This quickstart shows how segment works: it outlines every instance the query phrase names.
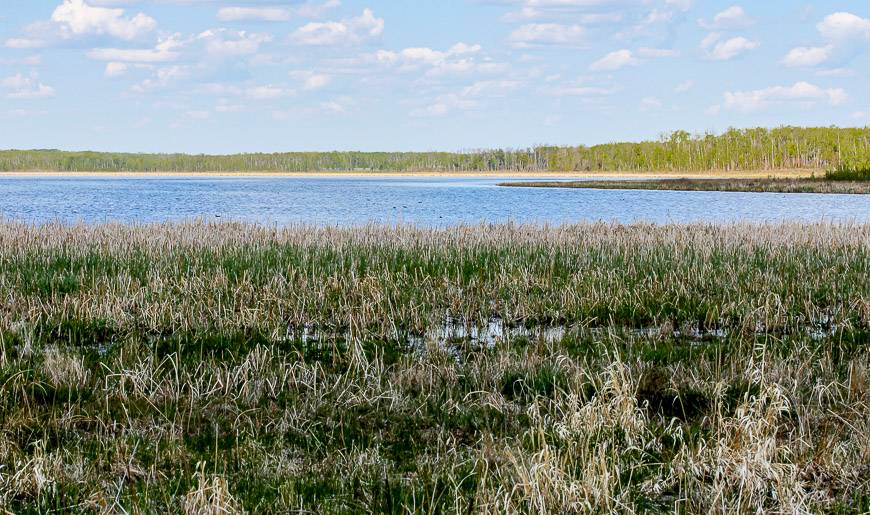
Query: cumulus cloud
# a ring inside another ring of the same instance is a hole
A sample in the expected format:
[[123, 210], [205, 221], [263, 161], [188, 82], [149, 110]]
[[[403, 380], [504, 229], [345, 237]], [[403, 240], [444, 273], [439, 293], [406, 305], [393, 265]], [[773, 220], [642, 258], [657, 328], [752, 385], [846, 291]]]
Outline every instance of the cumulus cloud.
[[521, 82], [513, 80], [489, 80], [485, 81], [478, 81], [463, 88], [458, 92], [439, 96], [435, 101], [426, 106], [412, 111], [411, 115], [415, 117], [439, 117], [444, 116], [453, 111], [474, 109], [480, 106], [485, 99], [503, 97], [520, 87]]
[[742, 29], [754, 24], [755, 20], [749, 16], [741, 6], [735, 5], [722, 11], [715, 15], [712, 21], [699, 20], [699, 24], [703, 27], [709, 30], [729, 30]]
[[713, 60], [730, 60], [757, 48], [761, 45], [758, 42], [752, 41], [744, 37], [735, 37], [722, 41], [720, 33], [712, 33], [705, 38], [701, 43], [701, 48], [707, 50], [707, 57]]
[[269, 84], [269, 85], [254, 86], [246, 89], [244, 93], [248, 98], [255, 100], [271, 100], [294, 95], [294, 91], [283, 87]]
[[583, 44], [585, 37], [585, 29], [581, 26], [576, 24], [572, 25], [568, 25], [552, 23], [539, 23], [537, 24], [527, 24], [520, 27], [512, 32], [509, 39], [516, 46], [522, 48], [537, 46], [555, 45], [558, 46], [579, 46]]
[[177, 60], [180, 55], [180, 49], [186, 44], [182, 39], [180, 34], [174, 34], [159, 41], [154, 48], [139, 49], [119, 48], [96, 48], [88, 52], [88, 57], [95, 60], [108, 61], [150, 63], [169, 62]]
[[125, 74], [128, 70], [128, 64], [120, 62], [108, 62], [105, 68], [104, 75], [111, 78], [119, 77]]
[[613, 71], [627, 66], [631, 66], [637, 64], [637, 60], [631, 51], [626, 49], [622, 49], [610, 53], [590, 65], [590, 70], [597, 71]]
[[69, 37], [94, 34], [101, 35], [108, 35], [126, 40], [132, 40], [155, 29], [157, 24], [154, 19], [142, 13], [137, 14], [131, 17], [126, 17], [123, 9], [108, 8], [91, 6], [83, 0], [65, 0], [62, 4], [55, 9], [51, 16], [51, 20], [61, 31], [62, 37]]
[[354, 103], [352, 98], [348, 96], [343, 96], [335, 98], [320, 103], [320, 111], [329, 114], [341, 114], [346, 113], [353, 104]]
[[821, 22], [817, 26], [818, 31], [825, 37], [834, 40], [852, 39], [853, 38], [870, 39], [870, 19], [860, 17], [854, 14], [846, 12], [838, 12], [828, 16]]
[[35, 22], [24, 28], [24, 35], [7, 39], [4, 46], [8, 48], [21, 49], [43, 48], [68, 40], [97, 36], [110, 37], [127, 41], [135, 40], [155, 30], [158, 22], [142, 12], [128, 17], [123, 9], [97, 6], [84, 0], [64, 0], [61, 4], [54, 9], [49, 19]]
[[42, 48], [48, 45], [47, 41], [41, 39], [19, 38], [10, 38], [5, 41], [4, 45], [6, 48], [19, 49], [31, 49]]
[[197, 39], [205, 44], [206, 51], [209, 55], [223, 57], [239, 56], [253, 54], [259, 50], [261, 45], [272, 40], [272, 36], [267, 34], [252, 33], [244, 31], [233, 31], [225, 29], [211, 29], [198, 34]]
[[330, 84], [332, 80], [332, 77], [326, 74], [313, 72], [314, 71], [298, 71], [290, 73], [290, 76], [302, 82], [302, 89], [309, 91], [320, 89]]
[[189, 76], [189, 67], [178, 65], [159, 67], [155, 72], [153, 78], [149, 78], [134, 86], [130, 89], [135, 93], [145, 93], [153, 90], [165, 88], [177, 81], [185, 78]]
[[783, 59], [783, 64], [790, 67], [809, 67], [816, 66], [828, 60], [831, 56], [834, 48], [831, 44], [823, 47], [798, 47], [791, 50], [788, 53]]
[[849, 99], [847, 93], [841, 88], [824, 89], [818, 86], [805, 82], [798, 82], [791, 86], [776, 86], [763, 89], [747, 91], [725, 92], [724, 97], [724, 108], [744, 112], [752, 112], [761, 110], [775, 104], [796, 103], [811, 105], [823, 102], [835, 107], [844, 103]]
[[462, 95], [466, 97], [501, 97], [508, 93], [517, 89], [521, 83], [514, 80], [488, 80], [486, 81], [478, 81], [466, 87], [462, 90]]
[[483, 49], [479, 44], [470, 45], [460, 42], [443, 51], [425, 47], [411, 47], [398, 51], [380, 50], [374, 54], [374, 60], [383, 65], [400, 65], [402, 70], [409, 71], [428, 67], [427, 75], [440, 75], [448, 73], [460, 73], [474, 71], [489, 72], [494, 64], [488, 62], [482, 63], [477, 61], [474, 56]]
[[368, 39], [378, 37], [383, 34], [385, 23], [382, 18], [377, 18], [371, 9], [365, 9], [360, 16], [339, 21], [319, 22], [311, 22], [295, 30], [291, 37], [294, 42], [301, 45], [319, 46], [349, 44], [356, 44]]
[[20, 73], [0, 80], [0, 88], [6, 92], [5, 96], [10, 99], [38, 99], [51, 97], [55, 96], [55, 89], [39, 81], [36, 75], [25, 76]]

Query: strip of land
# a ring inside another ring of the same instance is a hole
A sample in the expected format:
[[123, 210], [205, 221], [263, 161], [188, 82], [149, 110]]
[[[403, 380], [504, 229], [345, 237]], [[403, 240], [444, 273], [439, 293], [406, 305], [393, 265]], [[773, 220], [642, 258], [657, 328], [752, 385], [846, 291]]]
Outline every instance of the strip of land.
[[780, 178], [807, 178], [825, 173], [821, 170], [811, 169], [779, 169], [775, 170], [714, 170], [702, 172], [656, 171], [652, 172], [634, 171], [590, 172], [562, 171], [500, 171], [494, 172], [469, 170], [463, 171], [428, 170], [395, 172], [389, 171], [362, 171], [358, 170], [294, 172], [282, 171], [231, 171], [221, 172], [173, 171], [137, 172], [115, 171], [77, 171], [33, 170], [0, 172], [0, 177], [48, 177], [129, 178], [169, 177], [276, 177], [301, 178], [366, 177], [403, 178], [424, 177], [440, 177], [473, 178], [477, 177], [498, 178], [524, 177], [545, 179], [576, 180], [638, 178], [660, 179], [677, 178], [711, 179], [716, 178], [747, 179], [775, 177]]
[[498, 185], [509, 187], [562, 188], [622, 190], [657, 190], [690, 191], [751, 192], [801, 193], [846, 194], [870, 194], [870, 181], [837, 181], [808, 178], [799, 179], [765, 178], [678, 178], [680, 179], [634, 180], [603, 180], [506, 182]]
[[272, 227], [242, 224], [76, 225], [0, 223], [0, 512], [244, 513], [558, 513], [741, 512], [866, 513], [870, 507], [868, 453], [870, 438], [870, 224], [620, 225], [601, 223], [549, 227], [510, 224], [432, 228], [369, 226], [360, 228]]

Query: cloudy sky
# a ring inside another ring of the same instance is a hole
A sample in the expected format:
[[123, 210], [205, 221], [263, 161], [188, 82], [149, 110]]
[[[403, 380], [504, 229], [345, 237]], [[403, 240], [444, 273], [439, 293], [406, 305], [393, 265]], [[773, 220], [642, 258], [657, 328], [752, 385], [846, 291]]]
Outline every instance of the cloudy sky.
[[246, 151], [321, 150], [457, 150], [490, 147], [524, 147], [536, 144], [572, 144], [653, 138], [668, 130], [720, 131], [728, 127], [775, 126], [782, 124], [864, 126], [870, 123], [870, 2], [853, 0], [503, 0], [219, 0], [1, 0], [0, 23], [0, 148], [41, 148], [228, 153]]

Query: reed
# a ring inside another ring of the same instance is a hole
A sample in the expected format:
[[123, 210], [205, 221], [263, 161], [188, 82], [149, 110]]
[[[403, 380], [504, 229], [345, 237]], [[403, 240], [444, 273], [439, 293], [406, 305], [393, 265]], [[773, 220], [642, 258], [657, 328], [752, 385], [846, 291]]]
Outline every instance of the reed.
[[827, 194], [870, 194], [870, 180], [861, 179], [852, 172], [827, 172], [825, 179], [806, 178], [806, 179], [679, 179], [644, 180], [552, 181], [506, 182], [498, 185], [509, 187], [576, 188], [585, 189], [653, 190], [692, 191], [756, 192], [763, 193], [804, 193]]
[[231, 223], [195, 223], [148, 225], [31, 225], [3, 222], [0, 233], [0, 508], [14, 512], [186, 512], [190, 513], [399, 512], [727, 512], [744, 511], [861, 513], [870, 509], [870, 280], [870, 224], [617, 225], [408, 227], [268, 227]]

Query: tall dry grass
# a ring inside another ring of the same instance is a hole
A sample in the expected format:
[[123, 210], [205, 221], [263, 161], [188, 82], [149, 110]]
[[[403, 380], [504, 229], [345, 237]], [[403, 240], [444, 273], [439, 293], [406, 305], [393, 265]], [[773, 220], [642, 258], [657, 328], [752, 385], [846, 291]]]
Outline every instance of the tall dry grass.
[[0, 508], [16, 512], [204, 513], [411, 512], [500, 513], [701, 512], [866, 512], [870, 507], [869, 280], [870, 226], [830, 224], [634, 226], [599, 224], [556, 227], [498, 225], [432, 229], [370, 226], [350, 229], [191, 223], [150, 226], [31, 226], [4, 222], [0, 231]]

